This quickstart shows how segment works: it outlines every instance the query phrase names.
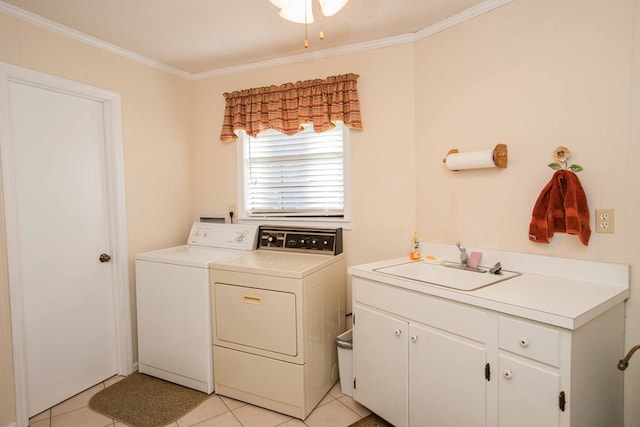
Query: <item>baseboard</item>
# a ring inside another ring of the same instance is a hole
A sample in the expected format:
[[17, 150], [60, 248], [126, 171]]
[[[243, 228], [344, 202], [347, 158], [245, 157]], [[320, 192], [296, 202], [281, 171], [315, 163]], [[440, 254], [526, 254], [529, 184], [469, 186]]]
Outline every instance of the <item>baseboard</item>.
[[4, 427], [17, 427], [17, 425], [16, 421], [14, 421], [9, 424]]

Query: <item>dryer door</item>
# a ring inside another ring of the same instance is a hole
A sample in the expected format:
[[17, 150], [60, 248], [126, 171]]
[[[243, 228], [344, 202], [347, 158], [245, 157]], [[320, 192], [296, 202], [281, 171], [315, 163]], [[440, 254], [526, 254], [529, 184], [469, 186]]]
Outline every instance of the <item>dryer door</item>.
[[253, 288], [216, 282], [213, 287], [214, 291], [215, 317], [215, 333], [218, 340], [248, 347], [263, 350], [295, 357], [298, 353], [297, 343], [296, 318], [296, 295], [293, 293]]

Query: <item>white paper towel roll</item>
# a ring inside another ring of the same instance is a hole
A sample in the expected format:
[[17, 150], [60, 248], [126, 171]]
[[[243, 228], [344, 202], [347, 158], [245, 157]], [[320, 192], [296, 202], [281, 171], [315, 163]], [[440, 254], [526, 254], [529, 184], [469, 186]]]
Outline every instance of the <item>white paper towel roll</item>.
[[454, 153], [447, 155], [445, 163], [448, 169], [453, 170], [457, 170], [481, 168], [491, 168], [496, 167], [493, 157], [494, 149], [486, 150], [462, 153]]

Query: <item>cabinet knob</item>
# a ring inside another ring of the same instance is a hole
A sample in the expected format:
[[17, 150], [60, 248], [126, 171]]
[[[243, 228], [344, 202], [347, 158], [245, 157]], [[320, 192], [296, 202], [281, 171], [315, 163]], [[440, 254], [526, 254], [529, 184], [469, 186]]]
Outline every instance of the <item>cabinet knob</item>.
[[507, 379], [511, 379], [513, 375], [511, 370], [507, 369], [505, 369], [503, 373], [503, 376]]
[[411, 341], [414, 342], [415, 342], [419, 339], [418, 338], [416, 335], [412, 335], [411, 337]]
[[394, 333], [396, 336], [400, 336], [401, 335], [401, 331], [400, 329], [396, 329], [394, 332]]
[[529, 346], [529, 340], [527, 338], [523, 337], [524, 338], [520, 338], [519, 343], [521, 347], [525, 347], [525, 348]]

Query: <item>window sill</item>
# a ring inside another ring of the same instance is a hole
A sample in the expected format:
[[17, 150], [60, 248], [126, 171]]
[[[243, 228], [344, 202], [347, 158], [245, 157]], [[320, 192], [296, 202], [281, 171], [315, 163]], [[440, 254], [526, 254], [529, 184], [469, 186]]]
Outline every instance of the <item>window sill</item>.
[[320, 218], [316, 217], [312, 218], [297, 218], [275, 217], [242, 217], [238, 219], [238, 223], [242, 224], [265, 225], [263, 224], [309, 227], [336, 228], [343, 228], [343, 230], [351, 230], [352, 228], [351, 220], [348, 218]]

